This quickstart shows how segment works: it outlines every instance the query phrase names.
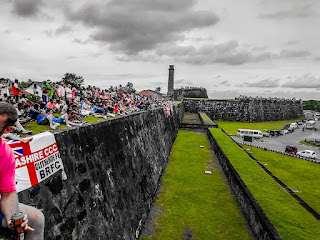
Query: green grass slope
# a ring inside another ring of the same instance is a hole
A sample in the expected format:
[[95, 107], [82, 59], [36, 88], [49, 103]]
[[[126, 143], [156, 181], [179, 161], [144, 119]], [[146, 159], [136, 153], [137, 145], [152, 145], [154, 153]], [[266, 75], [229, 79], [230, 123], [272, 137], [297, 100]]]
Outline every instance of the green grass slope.
[[284, 183], [292, 190], [297, 190], [296, 194], [300, 197], [317, 212], [320, 213], [320, 171], [320, 165], [310, 162], [276, 153], [263, 150], [257, 148], [253, 148], [253, 156], [268, 169], [278, 178]]
[[[244, 218], [241, 215], [235, 199], [230, 193], [217, 162], [213, 157], [208, 140], [204, 134], [197, 135], [194, 131], [179, 131], [177, 138], [173, 146], [169, 163], [166, 169], [155, 205], [161, 208], [162, 213], [158, 217], [154, 219], [155, 235], [151, 237], [146, 237], [142, 239], [176, 240], [183, 239], [183, 235], [188, 232], [192, 235], [192, 239], [252, 239], [247, 231]], [[207, 170], [213, 171], [211, 176], [204, 173]], [[201, 144], [205, 148], [200, 148]]]
[[247, 186], [279, 233], [283, 239], [320, 239], [320, 223], [279, 185], [263, 170], [238, 146], [227, 136], [219, 129], [210, 129], [211, 132], [216, 139], [226, 155]]

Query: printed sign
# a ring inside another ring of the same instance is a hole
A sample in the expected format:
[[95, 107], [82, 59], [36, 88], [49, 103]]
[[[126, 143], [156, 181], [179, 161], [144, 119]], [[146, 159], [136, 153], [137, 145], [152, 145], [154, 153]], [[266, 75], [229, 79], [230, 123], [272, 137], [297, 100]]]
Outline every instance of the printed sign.
[[17, 193], [31, 187], [46, 179], [52, 175], [59, 170], [63, 169], [63, 165], [55, 138], [53, 133], [47, 132], [43, 132], [45, 133], [38, 134], [34, 136], [32, 141], [28, 143], [24, 143], [15, 140], [7, 142], [14, 152], [16, 164], [16, 174], [15, 172], [16, 187]]

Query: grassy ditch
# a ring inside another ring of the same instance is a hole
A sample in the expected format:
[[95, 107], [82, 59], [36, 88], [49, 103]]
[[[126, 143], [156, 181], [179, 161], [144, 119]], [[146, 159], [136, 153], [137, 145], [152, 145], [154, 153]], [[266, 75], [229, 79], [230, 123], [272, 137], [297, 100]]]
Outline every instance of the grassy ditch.
[[[310, 162], [276, 153], [263, 150], [257, 148], [253, 148], [253, 156], [262, 164], [268, 169], [278, 178], [284, 183], [292, 190], [295, 190], [295, 193], [301, 198], [316, 211], [320, 213], [320, 187], [320, 165]], [[249, 146], [245, 146], [246, 149]]]
[[260, 130], [262, 131], [266, 129], [269, 130], [279, 130], [283, 129], [284, 126], [293, 122], [297, 121], [299, 119], [294, 119], [296, 120], [273, 121], [269, 122], [255, 122], [253, 123], [237, 122], [223, 121], [219, 120], [215, 120], [215, 123], [218, 124], [219, 128], [223, 129], [229, 134], [231, 134], [236, 135], [238, 129], [249, 129]]
[[320, 237], [320, 223], [279, 185], [263, 170], [240, 148], [227, 136], [219, 129], [209, 129], [236, 170], [239, 174], [257, 201], [269, 218], [283, 239], [314, 239]]
[[199, 117], [197, 113], [186, 113], [185, 111], [183, 118], [182, 123], [187, 124], [197, 124], [201, 125], [201, 122]]
[[[213, 157], [208, 140], [204, 134], [199, 135], [191, 131], [179, 131], [177, 138], [173, 146], [169, 164], [166, 169], [155, 205], [156, 208], [161, 208], [161, 212], [157, 217], [153, 219], [154, 235], [142, 238], [143, 240], [150, 239], [168, 240], [183, 239], [252, 239], [247, 231], [244, 218], [241, 215], [240, 211], [234, 198], [230, 193], [217, 162]], [[206, 170], [211, 171], [213, 175], [208, 175], [204, 173]], [[200, 145], [205, 147], [200, 149]]]

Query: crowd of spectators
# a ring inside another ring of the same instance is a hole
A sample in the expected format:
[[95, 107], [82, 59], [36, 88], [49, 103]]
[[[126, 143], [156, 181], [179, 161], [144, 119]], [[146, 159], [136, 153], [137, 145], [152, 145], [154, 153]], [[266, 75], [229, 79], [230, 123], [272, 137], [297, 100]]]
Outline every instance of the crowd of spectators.
[[[81, 126], [87, 123], [85, 119], [89, 116], [104, 118], [129, 115], [130, 114], [144, 110], [152, 112], [152, 108], [163, 107], [166, 116], [171, 113], [174, 102], [166, 98], [158, 99], [154, 97], [149, 97], [133, 93], [129, 93], [119, 92], [117, 88], [111, 88], [108, 90], [104, 90], [94, 87], [81, 88], [81, 90], [71, 87], [71, 85], [53, 83], [47, 80], [43, 88], [41, 102], [36, 103], [31, 101], [23, 94], [18, 94], [14, 95], [12, 90], [21, 91], [15, 82], [16, 86], [12, 86], [11, 91], [5, 89], [2, 83], [0, 83], [1, 92], [0, 97], [0, 102], [5, 101], [12, 104], [16, 107], [19, 119], [14, 126], [16, 132], [32, 133], [23, 127], [23, 124], [33, 121], [36, 121], [38, 125], [49, 125], [51, 129], [56, 129], [60, 124], [64, 124], [68, 127]], [[7, 138], [16, 139], [11, 133]]]

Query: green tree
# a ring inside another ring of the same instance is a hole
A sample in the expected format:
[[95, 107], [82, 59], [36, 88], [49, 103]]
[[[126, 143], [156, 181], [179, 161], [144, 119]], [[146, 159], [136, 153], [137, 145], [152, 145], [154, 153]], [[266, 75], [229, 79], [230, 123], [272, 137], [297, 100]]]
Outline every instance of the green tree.
[[156, 92], [160, 93], [162, 89], [162, 87], [158, 86], [160, 87], [156, 87], [155, 90]]
[[31, 84], [28, 82], [23, 82], [25, 81], [19, 83], [19, 88], [25, 88], [29, 86]]
[[82, 76], [78, 76], [74, 73], [65, 73], [63, 79], [62, 77], [62, 82], [67, 85], [69, 84], [72, 86], [70, 87], [75, 87], [76, 89], [80, 89], [83, 85], [84, 84], [84, 80]]

